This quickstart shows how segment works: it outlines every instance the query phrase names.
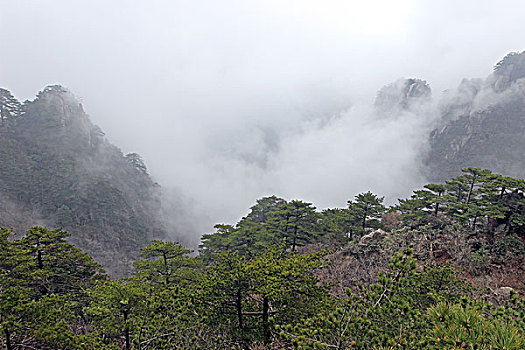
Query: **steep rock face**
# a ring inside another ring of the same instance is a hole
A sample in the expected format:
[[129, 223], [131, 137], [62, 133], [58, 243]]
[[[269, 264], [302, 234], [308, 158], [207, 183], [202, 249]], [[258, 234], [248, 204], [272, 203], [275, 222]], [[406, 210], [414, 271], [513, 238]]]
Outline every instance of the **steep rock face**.
[[154, 238], [165, 238], [166, 230], [159, 217], [161, 212], [160, 187], [151, 180], [141, 159], [136, 153], [124, 157], [121, 151], [106, 140], [102, 131], [92, 123], [80, 104], [68, 90], [60, 86], [50, 86], [41, 91], [35, 100], [16, 105], [7, 90], [2, 89], [1, 95], [6, 97], [1, 101], [18, 107], [2, 114], [2, 124], [0, 128], [0, 225], [11, 227], [20, 233], [32, 225], [45, 225], [64, 228], [72, 234], [71, 241], [93, 256], [115, 276], [121, 276], [130, 270], [132, 262], [141, 248]]
[[377, 94], [374, 106], [379, 113], [394, 114], [404, 110], [410, 110], [427, 101], [431, 98], [431, 90], [427, 82], [423, 80], [411, 78], [401, 78], [394, 82], [383, 87]]
[[456, 91], [446, 93], [440, 105], [442, 117], [441, 126], [432, 132], [430, 139], [431, 149], [425, 162], [427, 167], [429, 181], [442, 182], [451, 177], [459, 175], [462, 168], [470, 166], [490, 169], [496, 172], [515, 177], [525, 178], [525, 160], [523, 156], [525, 149], [525, 53], [508, 55], [496, 65], [494, 73], [484, 80], [464, 80]]
[[500, 61], [495, 66], [493, 75], [488, 78], [487, 80], [494, 90], [498, 92], [502, 92], [518, 81], [520, 79], [525, 78], [525, 52], [519, 53], [513, 52], [508, 54]]
[[35, 100], [25, 103], [23, 109], [24, 118], [19, 118], [17, 125], [18, 129], [26, 139], [32, 139], [35, 144], [52, 150], [58, 153], [71, 152], [77, 154], [87, 154], [97, 149], [98, 144], [103, 143], [103, 133], [98, 127], [93, 125], [84, 111], [82, 106], [68, 90], [56, 85], [47, 87], [37, 95]]

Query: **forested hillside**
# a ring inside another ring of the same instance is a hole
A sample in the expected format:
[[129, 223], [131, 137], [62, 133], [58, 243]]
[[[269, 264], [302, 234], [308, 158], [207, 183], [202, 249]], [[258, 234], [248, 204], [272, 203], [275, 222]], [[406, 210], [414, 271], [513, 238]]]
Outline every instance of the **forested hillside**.
[[[189, 251], [163, 221], [164, 209], [161, 187], [152, 180], [141, 157], [134, 152], [126, 155], [106, 140], [101, 129], [92, 124], [79, 101], [62, 86], [48, 86], [32, 101], [18, 102], [8, 90], [0, 89], [0, 345], [6, 349], [458, 349], [525, 349], [525, 166], [523, 162], [525, 53], [507, 54], [487, 80], [464, 80], [457, 92], [446, 92], [439, 104], [438, 128], [431, 135], [425, 166], [432, 182], [389, 207], [381, 195], [366, 191], [348, 199], [347, 207], [318, 210], [313, 203], [270, 196], [259, 199], [237, 223], [217, 223], [214, 232], [203, 233], [198, 251]], [[407, 112], [424, 116], [433, 106], [430, 87], [423, 79], [401, 79], [378, 91], [374, 115], [381, 121]], [[185, 208], [171, 208], [175, 222]]]
[[123, 155], [121, 151], [106, 140], [102, 131], [91, 123], [82, 106], [70, 92], [61, 86], [48, 86], [33, 101], [19, 102], [6, 89], [0, 89], [0, 224], [21, 233], [31, 226], [38, 224], [64, 228], [71, 233], [70, 241], [79, 246], [105, 266], [112, 275], [121, 276], [129, 271], [139, 249], [155, 238], [165, 238], [165, 229], [160, 220], [160, 187], [152, 181], [140, 156], [135, 153]]
[[[201, 233], [188, 227], [200, 220], [186, 214], [191, 210], [182, 205], [167, 206], [161, 187], [152, 180], [142, 159], [137, 153], [124, 154], [106, 139], [101, 129], [92, 124], [79, 101], [66, 89], [60, 86], [48, 86], [32, 101], [19, 102], [8, 90], [0, 89], [0, 224], [21, 233], [34, 225], [43, 225], [54, 228], [61, 227], [71, 233], [70, 241], [83, 249], [105, 267], [111, 275], [121, 277], [130, 273], [139, 250], [154, 239], [187, 239], [193, 245]], [[525, 53], [510, 53], [494, 66], [494, 72], [486, 79], [464, 80], [456, 90], [446, 91], [439, 99], [436, 111], [429, 83], [419, 79], [401, 79], [379, 90], [374, 107], [374, 117], [376, 121], [395, 119], [404, 113], [415, 114], [421, 121], [418, 126], [423, 134], [435, 124], [436, 128], [419, 150], [403, 150], [415, 155], [414, 173], [425, 173], [428, 180], [441, 183], [461, 173], [461, 168], [472, 166], [491, 169], [505, 175], [523, 178], [525, 174], [525, 164], [522, 157], [525, 131], [525, 104], [524, 91]], [[297, 212], [307, 215], [314, 208], [299, 202], [290, 202]], [[244, 225], [235, 234], [249, 246], [249, 239], [243, 233]], [[299, 229], [294, 245], [300, 246], [304, 241]]]
[[132, 276], [119, 280], [109, 280], [99, 265], [66, 240], [68, 233], [34, 226], [22, 237], [14, 239], [9, 229], [0, 230], [0, 331], [2, 344], [5, 349], [412, 349], [525, 349], [525, 181], [476, 168], [465, 168], [461, 175], [441, 184], [429, 184], [390, 208], [383, 205], [383, 198], [370, 192], [363, 193], [348, 201], [348, 207], [317, 211], [313, 205], [299, 200], [289, 201], [273, 196], [260, 199], [236, 225], [218, 224], [215, 232], [204, 236], [197, 257], [177, 243], [156, 240], [142, 250]]

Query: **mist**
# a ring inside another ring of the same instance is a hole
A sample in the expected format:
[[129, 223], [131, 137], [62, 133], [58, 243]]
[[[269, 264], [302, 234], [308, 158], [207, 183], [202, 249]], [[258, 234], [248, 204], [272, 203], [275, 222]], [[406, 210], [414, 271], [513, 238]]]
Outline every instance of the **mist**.
[[[319, 208], [343, 206], [358, 193], [370, 190], [386, 198], [391, 203], [426, 182], [421, 170], [421, 156], [427, 146], [428, 134], [436, 120], [436, 104], [443, 90], [457, 87], [463, 78], [485, 78], [491, 71], [491, 67], [509, 51], [522, 51], [525, 25], [521, 18], [525, 5], [521, 1], [476, 2], [379, 1], [364, 2], [336, 0], [196, 1], [82, 1], [49, 0], [45, 2], [19, 0], [3, 3], [0, 15], [0, 84], [21, 100], [30, 99], [47, 84], [65, 85], [81, 100], [92, 121], [103, 129], [108, 139], [126, 153], [137, 152], [143, 157], [151, 175], [179, 201], [182, 197], [200, 221], [196, 224], [182, 223], [188, 230], [205, 231], [218, 222], [235, 223], [259, 197], [273, 194], [289, 199], [301, 199], [313, 203]], [[433, 92], [433, 99], [385, 117], [378, 114], [373, 105], [377, 90], [401, 77], [413, 77], [428, 80]]]

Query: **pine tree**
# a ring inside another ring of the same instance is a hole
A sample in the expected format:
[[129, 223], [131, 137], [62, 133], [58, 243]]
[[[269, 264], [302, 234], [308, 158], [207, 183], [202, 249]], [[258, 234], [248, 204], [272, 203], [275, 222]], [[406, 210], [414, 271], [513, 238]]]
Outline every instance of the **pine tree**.
[[173, 285], [184, 285], [188, 282], [196, 278], [195, 269], [198, 265], [197, 259], [188, 255], [193, 251], [183, 248], [179, 243], [171, 242], [166, 242], [155, 240], [152, 243], [145, 247], [139, 255], [143, 259], [134, 263], [137, 270], [136, 277], [142, 278], [149, 283], [161, 283], [166, 288]]
[[5, 126], [9, 123], [15, 120], [22, 114], [22, 106], [20, 102], [12, 95], [10, 91], [6, 90], [7, 89], [0, 88], [0, 126]]
[[382, 203], [383, 203], [384, 197], [379, 197], [371, 192], [367, 192], [356, 195], [354, 201], [348, 200], [348, 210], [350, 214], [352, 225], [351, 238], [354, 233], [361, 237], [365, 233], [368, 228], [376, 229], [380, 227], [380, 219], [382, 215], [386, 210]]

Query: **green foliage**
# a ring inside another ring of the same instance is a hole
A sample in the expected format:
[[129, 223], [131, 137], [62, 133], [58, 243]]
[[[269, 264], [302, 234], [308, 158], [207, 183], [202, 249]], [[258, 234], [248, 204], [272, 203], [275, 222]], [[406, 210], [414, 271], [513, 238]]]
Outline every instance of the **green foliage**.
[[130, 282], [122, 281], [105, 281], [89, 291], [91, 302], [89, 306], [85, 308], [86, 314], [90, 316], [99, 331], [104, 334], [107, 339], [114, 343], [116, 339], [122, 338], [127, 350], [130, 348], [132, 334], [136, 332], [137, 324], [140, 324], [141, 316], [144, 311], [146, 295], [145, 291], [140, 286]]
[[200, 251], [199, 251], [201, 256], [206, 262], [214, 256], [219, 253], [233, 249], [235, 245], [233, 238], [235, 232], [235, 228], [231, 225], [222, 224], [218, 224], [213, 227], [216, 229], [216, 232], [211, 234], [203, 234], [201, 238]]
[[312, 204], [297, 200], [287, 202], [283, 199], [273, 196], [257, 200], [257, 204], [253, 206], [248, 216], [240, 220], [236, 226], [221, 224], [215, 226], [216, 232], [211, 234], [206, 234], [201, 237], [200, 253], [205, 261], [209, 262], [215, 253], [232, 250], [252, 258], [274, 244], [285, 244], [286, 248], [294, 251], [299, 247], [317, 241], [321, 235], [318, 224], [319, 216]]
[[288, 203], [280, 205], [277, 210], [270, 213], [267, 224], [267, 229], [274, 238], [275, 242], [283, 241], [294, 252], [298, 246], [313, 242], [318, 238], [319, 234], [316, 230], [315, 224], [318, 218], [315, 208], [312, 204], [297, 200], [294, 200]]
[[318, 225], [320, 227], [320, 231], [324, 233], [331, 233], [336, 234], [339, 236], [346, 236], [346, 232], [349, 226], [349, 214], [347, 209], [335, 208], [330, 208], [322, 211], [320, 214]]
[[[176, 243], [156, 241], [144, 248], [134, 276], [120, 281], [107, 281], [97, 264], [65, 240], [68, 234], [63, 231], [34, 227], [22, 238], [14, 239], [8, 229], [0, 229], [0, 335], [5, 347], [98, 349], [239, 349], [253, 346], [306, 349], [312, 348], [367, 349], [445, 349], [460, 345], [475, 349], [522, 349], [525, 323], [525, 301], [514, 294], [506, 304], [497, 308], [465, 297], [470, 288], [451, 267], [418, 266], [411, 249], [394, 255], [386, 271], [378, 275], [377, 282], [366, 287], [362, 285], [340, 297], [331, 293], [332, 284], [323, 283], [315, 272], [326, 266], [325, 253], [301, 254], [287, 249], [285, 245], [273, 245], [251, 257], [232, 251], [217, 253], [209, 267], [199, 266], [197, 258], [187, 256], [191, 252]], [[390, 250], [400, 246], [392, 237], [391, 246]]]
[[462, 282], [456, 278], [454, 272], [449, 268], [428, 268], [420, 272], [416, 270], [416, 262], [412, 257], [411, 249], [402, 253], [394, 254], [387, 273], [378, 277], [378, 283], [372, 285], [368, 288], [361, 286], [355, 294], [348, 290], [346, 298], [339, 301], [337, 307], [327, 314], [317, 315], [298, 324], [290, 324], [281, 328], [281, 336], [290, 339], [298, 349], [321, 348], [345, 349], [349, 348], [364, 349], [379, 348], [383, 346], [409, 349], [424, 348], [429, 344], [425, 336], [431, 329], [425, 314], [427, 308], [442, 300], [457, 301], [463, 288]]
[[206, 283], [202, 301], [211, 307], [212, 315], [210, 320], [213, 324], [224, 326], [233, 337], [231, 341], [243, 344], [258, 341], [268, 343], [272, 337], [272, 330], [275, 326], [297, 321], [322, 311], [330, 304], [328, 285], [319, 283], [319, 279], [311, 273], [323, 265], [323, 253], [303, 255], [284, 251], [282, 246], [272, 246], [252, 260], [246, 260], [242, 257], [234, 253], [223, 253], [215, 264], [211, 266], [205, 279]]
[[11, 232], [5, 228], [0, 230], [1, 259], [0, 276], [0, 311], [2, 336], [9, 340], [10, 345], [51, 347], [68, 348], [87, 348], [80, 344], [94, 344], [98, 342], [86, 335], [75, 334], [70, 328], [82, 314], [82, 308], [87, 302], [86, 291], [100, 281], [106, 278], [100, 266], [74, 246], [66, 242], [67, 233], [60, 230], [51, 230], [41, 227], [32, 227], [21, 239], [11, 239]]
[[206, 317], [203, 307], [195, 301], [200, 294], [199, 287], [201, 281], [196, 258], [187, 256], [191, 251], [183, 248], [179, 243], [155, 241], [142, 250], [141, 257], [145, 259], [136, 262], [137, 271], [135, 275], [125, 280], [115, 281], [107, 281], [98, 285], [89, 292], [91, 301], [85, 309], [86, 314], [90, 317], [90, 322], [97, 332], [101, 334], [108, 344], [120, 347], [145, 349], [149, 348], [160, 349], [196, 349], [203, 344], [207, 344], [208, 339], [203, 339], [200, 329]]
[[6, 90], [0, 89], [0, 225], [10, 225], [19, 233], [43, 219], [53, 227], [61, 227], [72, 233], [75, 242], [107, 267], [114, 276], [123, 276], [131, 266], [129, 260], [135, 258], [140, 248], [148, 244], [151, 239], [165, 237], [165, 229], [156, 219], [161, 208], [157, 185], [151, 180], [139, 155], [131, 154], [125, 157], [120, 150], [104, 140], [102, 131], [90, 122], [81, 105], [67, 89], [59, 86], [51, 86], [44, 89], [35, 100], [20, 103]]
[[[368, 231], [382, 226], [383, 199], [369, 192], [356, 196], [347, 209], [328, 209], [318, 214], [310, 203], [268, 197], [260, 199], [248, 215], [235, 225], [217, 225], [215, 234], [204, 235], [198, 258], [178, 243], [155, 240], [141, 250], [132, 276], [112, 282], [90, 257], [67, 241], [69, 234], [62, 230], [34, 227], [17, 239], [9, 229], [0, 228], [0, 340], [7, 350], [27, 348], [50, 349], [268, 349], [522, 349], [525, 345], [525, 300], [509, 288], [510, 297], [497, 294], [498, 308], [486, 303], [452, 266], [467, 267], [467, 276], [479, 278], [494, 271], [493, 265], [502, 266], [502, 282], [508, 270], [520, 277], [520, 263], [524, 256], [523, 231], [525, 210], [523, 181], [505, 177], [475, 168], [466, 168], [464, 174], [443, 185], [428, 185], [390, 211], [400, 221], [389, 232], [379, 231], [356, 243], [354, 239]], [[101, 223], [121, 215], [114, 210], [116, 202], [124, 199], [123, 193], [101, 178], [83, 200], [94, 202], [90, 210]], [[66, 225], [79, 219], [71, 201], [54, 208], [55, 217]], [[302, 249], [298, 247], [320, 242], [324, 245], [328, 234], [340, 241], [338, 249], [303, 255], [299, 251], [316, 250], [320, 243]], [[122, 219], [122, 227], [144, 228], [130, 217]], [[329, 266], [327, 256], [337, 260]], [[341, 278], [341, 284], [328, 282]]]
[[460, 348], [471, 349], [498, 349], [519, 350], [525, 348], [525, 338], [524, 329], [518, 325], [514, 319], [506, 319], [500, 316], [491, 314], [487, 316], [486, 305], [472, 305], [450, 304], [441, 302], [429, 309], [428, 314], [433, 326], [431, 338], [435, 348], [440, 349]]
[[429, 214], [433, 212], [434, 216], [444, 213], [449, 219], [475, 231], [481, 228], [488, 231], [494, 236], [498, 224], [504, 224], [506, 233], [516, 232], [520, 234], [525, 226], [525, 182], [521, 179], [516, 179], [495, 174], [488, 170], [469, 167], [462, 170], [464, 174], [447, 181], [445, 185], [435, 184], [426, 185], [424, 190], [415, 191], [410, 199], [400, 200], [399, 205], [393, 209], [402, 213], [405, 220], [412, 225], [420, 225], [428, 223]]
[[364, 235], [367, 229], [376, 229], [381, 227], [380, 223], [380, 219], [382, 215], [386, 210], [382, 203], [383, 203], [384, 197], [379, 197], [369, 191], [367, 192], [356, 195], [355, 200], [353, 201], [348, 201], [348, 210], [350, 217], [351, 224], [349, 234], [351, 240], [355, 234], [358, 238], [363, 235]]
[[166, 242], [155, 240], [151, 244], [144, 248], [139, 256], [146, 259], [135, 262], [135, 266], [137, 270], [135, 277], [153, 284], [163, 284], [167, 287], [174, 284], [180, 285], [197, 278], [195, 267], [199, 266], [196, 258], [187, 256], [192, 251], [184, 248], [180, 244], [173, 242]]
[[492, 252], [496, 255], [503, 258], [511, 256], [525, 257], [525, 244], [523, 240], [519, 238], [516, 234], [511, 234], [503, 237], [495, 242], [492, 248]]
[[286, 200], [275, 196], [268, 197], [264, 197], [256, 200], [256, 204], [250, 208], [250, 212], [244, 220], [245, 220], [257, 223], [264, 223], [268, 222], [269, 216], [272, 213], [278, 211], [280, 207], [287, 204]]

